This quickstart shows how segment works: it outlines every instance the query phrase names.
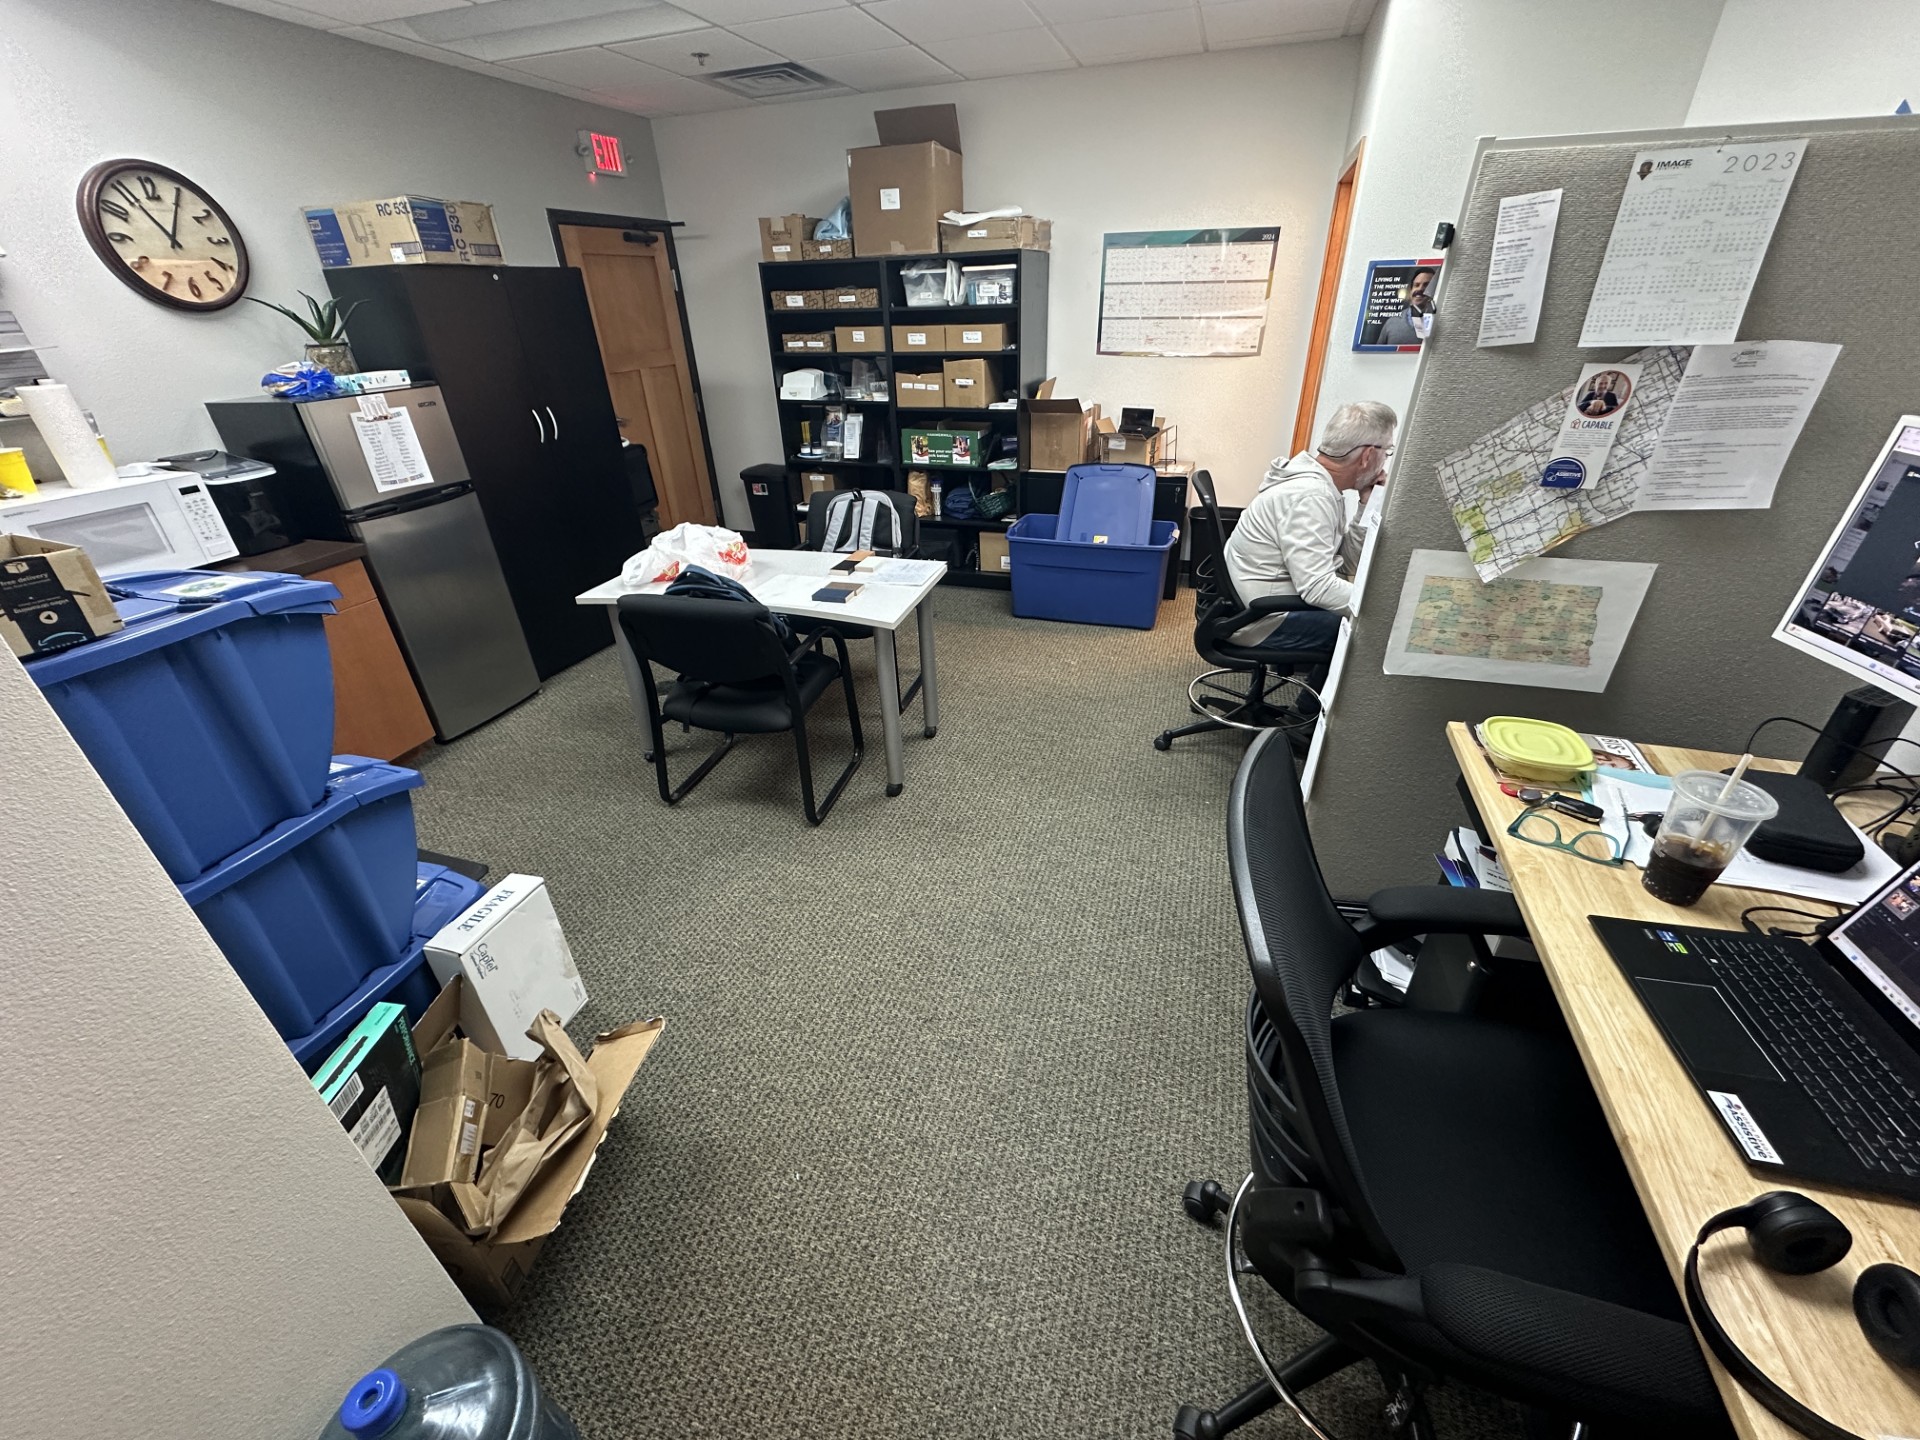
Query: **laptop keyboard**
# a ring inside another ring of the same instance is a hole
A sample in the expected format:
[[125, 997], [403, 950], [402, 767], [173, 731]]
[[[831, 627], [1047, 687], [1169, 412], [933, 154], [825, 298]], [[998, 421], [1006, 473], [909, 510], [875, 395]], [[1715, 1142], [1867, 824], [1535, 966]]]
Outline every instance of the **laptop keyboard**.
[[1739, 996], [1751, 1016], [1759, 1020], [1781, 1063], [1868, 1168], [1895, 1175], [1920, 1178], [1920, 1097], [1853, 1024], [1843, 1009], [1796, 966], [1782, 963], [1767, 943], [1751, 943], [1739, 934], [1694, 931], [1687, 937], [1704, 953], [1724, 985]]

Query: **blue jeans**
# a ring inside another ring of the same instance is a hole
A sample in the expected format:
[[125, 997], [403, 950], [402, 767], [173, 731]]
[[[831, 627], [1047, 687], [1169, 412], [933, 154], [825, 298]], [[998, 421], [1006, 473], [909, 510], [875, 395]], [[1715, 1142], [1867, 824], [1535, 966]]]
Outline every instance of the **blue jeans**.
[[1286, 612], [1280, 625], [1254, 648], [1276, 650], [1318, 650], [1330, 657], [1338, 636], [1342, 616], [1340, 612], [1313, 609]]

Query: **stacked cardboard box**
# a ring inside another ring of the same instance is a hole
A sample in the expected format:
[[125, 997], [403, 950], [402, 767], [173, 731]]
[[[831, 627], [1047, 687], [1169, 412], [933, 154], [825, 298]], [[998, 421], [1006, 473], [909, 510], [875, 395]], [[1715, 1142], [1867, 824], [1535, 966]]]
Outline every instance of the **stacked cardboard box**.
[[875, 119], [880, 145], [848, 151], [848, 189], [852, 210], [854, 250], [859, 257], [935, 253], [940, 249], [940, 217], [963, 204], [962, 163], [956, 108], [950, 104], [875, 112]]

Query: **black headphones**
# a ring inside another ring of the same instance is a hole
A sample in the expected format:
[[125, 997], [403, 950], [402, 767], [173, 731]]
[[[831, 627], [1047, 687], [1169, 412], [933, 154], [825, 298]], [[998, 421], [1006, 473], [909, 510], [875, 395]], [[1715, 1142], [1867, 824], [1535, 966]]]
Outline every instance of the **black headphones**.
[[[1782, 1274], [1807, 1275], [1831, 1268], [1849, 1253], [1854, 1238], [1841, 1220], [1817, 1202], [1795, 1191], [1772, 1191], [1708, 1219], [1686, 1257], [1683, 1289], [1688, 1309], [1708, 1349], [1736, 1381], [1775, 1417], [1812, 1440], [1862, 1440], [1807, 1408], [1766, 1375], [1733, 1343], [1714, 1317], [1705, 1298], [1699, 1272], [1699, 1255], [1706, 1240], [1720, 1231], [1743, 1227], [1754, 1254], [1767, 1268]], [[1853, 1288], [1853, 1311], [1868, 1341], [1881, 1357], [1895, 1365], [1920, 1369], [1920, 1274], [1895, 1263], [1879, 1263], [1862, 1270]]]

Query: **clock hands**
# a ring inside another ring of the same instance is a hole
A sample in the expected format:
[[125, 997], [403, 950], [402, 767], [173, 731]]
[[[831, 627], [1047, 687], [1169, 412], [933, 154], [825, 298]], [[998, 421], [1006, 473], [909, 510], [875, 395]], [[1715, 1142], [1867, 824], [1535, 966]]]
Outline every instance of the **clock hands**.
[[177, 236], [183, 187], [176, 186], [171, 229], [167, 233], [175, 248], [181, 248]]
[[183, 248], [178, 240], [162, 225], [139, 197], [122, 180], [115, 180], [112, 185], [129, 201], [139, 208], [155, 226], [165, 234], [174, 250]]

